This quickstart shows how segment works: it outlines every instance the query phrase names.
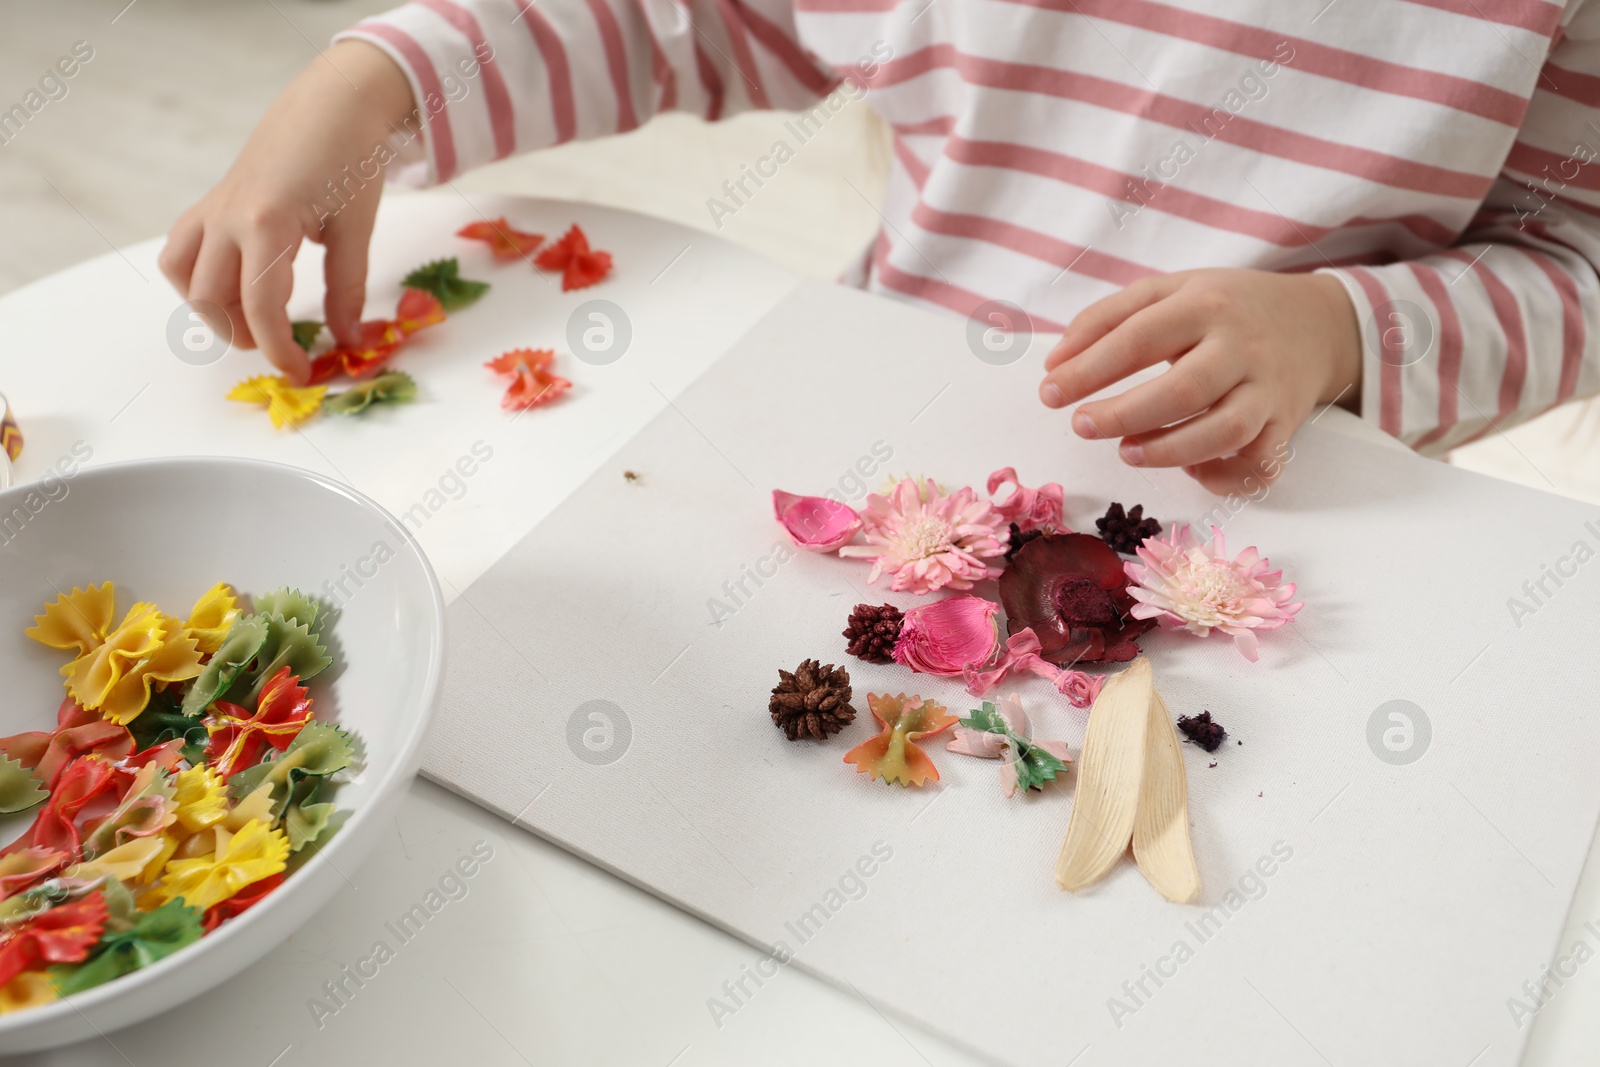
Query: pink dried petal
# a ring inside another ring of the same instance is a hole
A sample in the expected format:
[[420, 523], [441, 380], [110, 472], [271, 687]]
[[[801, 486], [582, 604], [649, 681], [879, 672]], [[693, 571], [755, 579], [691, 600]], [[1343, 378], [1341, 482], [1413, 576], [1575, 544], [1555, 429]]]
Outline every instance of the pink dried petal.
[[840, 556], [873, 560], [873, 567], [867, 581], [874, 583], [883, 574], [891, 575], [891, 590], [924, 594], [946, 588], [953, 590], [969, 590], [976, 581], [1000, 576], [1001, 567], [987, 561], [1003, 557], [1008, 540], [1007, 523], [991, 504], [978, 498], [969, 487], [947, 494], [930, 478], [921, 486], [908, 477], [897, 484], [888, 496], [870, 494], [862, 518], [866, 545], [845, 545]]
[[986, 483], [986, 490], [992, 498], [1003, 484], [1009, 482], [1016, 486], [1004, 501], [996, 500], [994, 506], [1008, 524], [1015, 523], [1023, 533], [1039, 530], [1049, 533], [1068, 532], [1063, 520], [1064, 490], [1059, 483], [1047, 483], [1034, 490], [1023, 486], [1012, 466], [992, 472]]
[[969, 669], [982, 669], [995, 658], [999, 639], [996, 617], [1001, 607], [997, 603], [975, 596], [964, 595], [950, 597], [932, 604], [911, 609], [905, 612], [901, 630], [892, 652], [895, 661], [915, 671], [946, 677], [961, 677]]
[[775, 489], [772, 495], [775, 516], [797, 546], [813, 552], [831, 552], [849, 543], [862, 527], [862, 520], [859, 514], [847, 505], [829, 498], [800, 496]]
[[1149, 538], [1136, 550], [1140, 562], [1127, 561], [1123, 566], [1131, 583], [1127, 590], [1138, 602], [1129, 613], [1137, 619], [1157, 619], [1167, 627], [1182, 629], [1204, 638], [1215, 628], [1233, 637], [1241, 653], [1251, 661], [1257, 660], [1258, 640], [1254, 631], [1279, 628], [1296, 614], [1303, 604], [1292, 601], [1295, 585], [1281, 582], [1281, 570], [1273, 570], [1253, 545], [1230, 560], [1221, 529], [1212, 526], [1213, 538], [1209, 545], [1202, 544], [1186, 524], [1175, 528], [1167, 538]]
[[1048, 678], [1075, 708], [1091, 707], [1104, 683], [1104, 678], [1076, 670], [1057, 667], [1042, 657], [1039, 639], [1032, 629], [1023, 628], [1009, 638], [992, 667], [985, 669], [968, 669], [964, 674], [967, 690], [972, 696], [980, 696], [1009, 675], [1026, 672]]

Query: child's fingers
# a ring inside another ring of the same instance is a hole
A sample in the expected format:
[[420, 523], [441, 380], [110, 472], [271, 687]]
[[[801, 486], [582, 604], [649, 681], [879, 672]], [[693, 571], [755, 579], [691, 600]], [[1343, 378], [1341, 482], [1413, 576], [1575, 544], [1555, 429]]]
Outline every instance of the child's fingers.
[[1205, 411], [1241, 382], [1245, 371], [1230, 350], [1213, 341], [1205, 341], [1177, 361], [1170, 370], [1117, 396], [1080, 405], [1073, 422], [1082, 437], [1116, 438], [1148, 433]]
[[256, 344], [249, 328], [242, 304], [237, 299], [224, 308], [231, 330], [230, 344], [243, 349], [254, 349]]
[[1102, 338], [1130, 316], [1171, 294], [1182, 282], [1180, 275], [1160, 275], [1138, 281], [1092, 304], [1079, 313], [1068, 325], [1057, 345], [1047, 355], [1044, 366], [1049, 371], [1077, 355]]
[[360, 234], [336, 230], [327, 239], [324, 266], [326, 294], [325, 311], [329, 328], [338, 343], [352, 345], [358, 342], [360, 320], [364, 307], [370, 233]]
[[1202, 339], [1205, 324], [1192, 306], [1179, 301], [1164, 300], [1138, 311], [1078, 355], [1060, 364], [1047, 374], [1040, 388], [1040, 399], [1049, 407], [1061, 407], [1079, 400], [1121, 380], [1132, 373], [1182, 354]]
[[1278, 420], [1269, 420], [1257, 437], [1235, 455], [1183, 467], [1185, 471], [1209, 491], [1220, 496], [1234, 493], [1255, 494], [1277, 479], [1283, 467], [1279, 452], [1287, 436]]
[[169, 232], [167, 242], [158, 257], [158, 265], [164, 275], [182, 297], [187, 298], [190, 282], [201, 246], [203, 234], [203, 226], [192, 210], [179, 217]]
[[1119, 450], [1124, 460], [1134, 466], [1163, 467], [1196, 465], [1243, 451], [1259, 436], [1269, 417], [1267, 409], [1247, 386], [1232, 391], [1214, 407], [1184, 422], [1148, 433], [1124, 439]]
[[294, 382], [303, 384], [310, 376], [309, 358], [296, 342], [287, 312], [287, 305], [292, 292], [294, 249], [300, 242], [297, 234], [290, 238], [285, 230], [260, 232], [247, 239], [242, 261], [241, 296], [245, 317], [251, 332], [266, 358]]
[[[214, 230], [207, 236], [203, 236], [185, 297], [218, 336], [231, 338], [231, 343], [242, 348], [254, 347], [241, 311], [239, 287], [240, 255], [237, 245], [229, 238]], [[212, 307], [221, 309], [227, 321], [218, 321]]]

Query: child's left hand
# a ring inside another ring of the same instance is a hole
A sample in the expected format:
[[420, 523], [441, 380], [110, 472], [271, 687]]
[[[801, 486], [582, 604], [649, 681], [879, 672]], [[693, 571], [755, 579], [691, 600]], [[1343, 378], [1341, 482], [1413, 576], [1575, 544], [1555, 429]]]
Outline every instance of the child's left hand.
[[1278, 472], [1282, 446], [1319, 403], [1359, 403], [1362, 347], [1353, 307], [1340, 281], [1327, 274], [1284, 274], [1244, 269], [1205, 269], [1143, 279], [1085, 309], [1071, 323], [1047, 358], [1039, 396], [1052, 409], [1070, 405], [1147, 367], [1169, 360], [1173, 366], [1156, 378], [1114, 396], [1081, 405], [1072, 416], [1073, 429], [1083, 438], [1121, 438], [1120, 455], [1130, 466], [1179, 466], [1213, 492], [1223, 494], [1249, 487], [1245, 479], [1270, 483]]

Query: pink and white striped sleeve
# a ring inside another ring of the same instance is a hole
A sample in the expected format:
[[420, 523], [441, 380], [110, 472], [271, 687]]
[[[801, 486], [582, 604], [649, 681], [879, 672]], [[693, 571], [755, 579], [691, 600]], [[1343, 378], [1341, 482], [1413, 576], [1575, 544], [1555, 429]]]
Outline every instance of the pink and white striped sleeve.
[[1363, 416], [1419, 451], [1434, 455], [1533, 417], [1564, 401], [1600, 392], [1600, 9], [1586, 4], [1549, 55], [1504, 168], [1460, 243], [1445, 252], [1382, 266], [1336, 269], [1356, 306], [1363, 333]]
[[837, 86], [839, 76], [796, 41], [792, 0], [540, 0], [419, 0], [352, 26], [334, 39], [360, 39], [381, 48], [407, 73], [417, 104], [417, 121], [406, 124], [409, 135], [421, 126], [430, 184], [507, 155], [632, 130], [659, 112], [683, 109], [713, 120], [753, 108], [793, 108], [814, 103]]

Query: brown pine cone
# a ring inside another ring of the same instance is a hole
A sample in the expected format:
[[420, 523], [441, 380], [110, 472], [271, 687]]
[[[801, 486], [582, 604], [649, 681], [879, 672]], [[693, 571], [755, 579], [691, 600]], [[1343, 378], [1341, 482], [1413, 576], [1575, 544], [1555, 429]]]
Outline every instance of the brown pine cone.
[[903, 614], [898, 608], [888, 604], [877, 606], [858, 604], [852, 611], [843, 634], [848, 639], [847, 652], [868, 662], [883, 663], [891, 662], [893, 649], [903, 623]]
[[1102, 539], [1117, 552], [1132, 555], [1145, 538], [1160, 535], [1162, 528], [1160, 522], [1153, 518], [1143, 518], [1143, 505], [1136, 505], [1125, 513], [1122, 504], [1113, 502], [1103, 517], [1096, 519], [1096, 526]]
[[844, 668], [820, 664], [814, 659], [806, 659], [793, 673], [780, 670], [780, 683], [772, 691], [769, 708], [772, 719], [793, 742], [803, 736], [823, 740], [853, 721], [857, 711], [850, 705], [852, 690], [848, 673]]

